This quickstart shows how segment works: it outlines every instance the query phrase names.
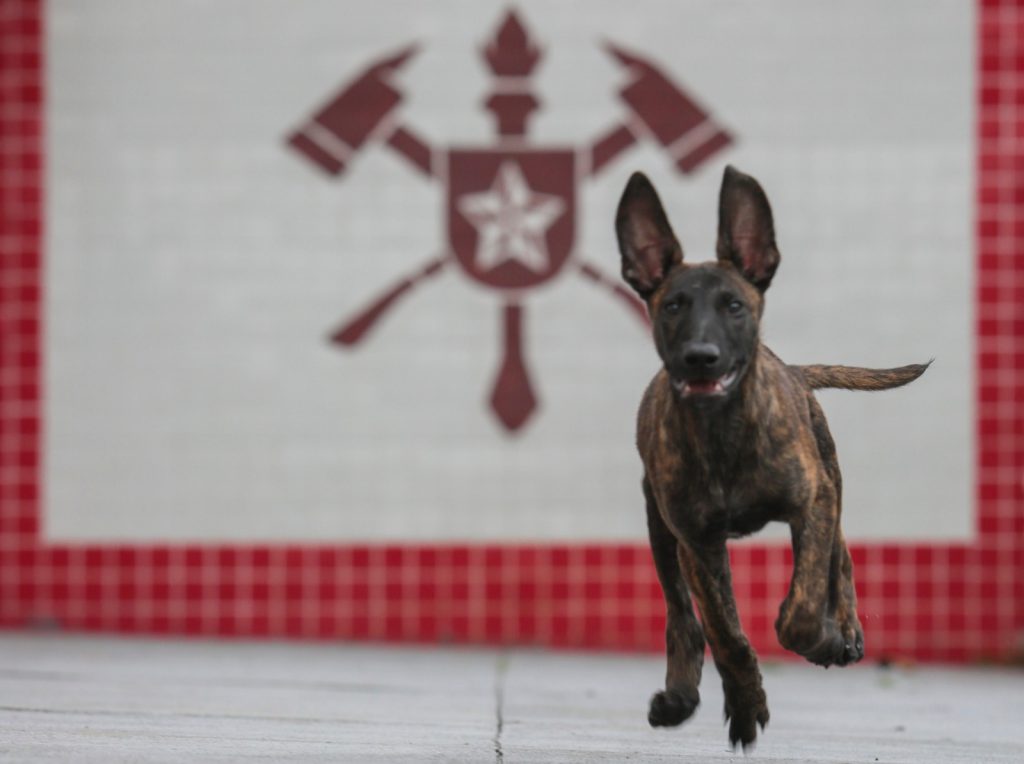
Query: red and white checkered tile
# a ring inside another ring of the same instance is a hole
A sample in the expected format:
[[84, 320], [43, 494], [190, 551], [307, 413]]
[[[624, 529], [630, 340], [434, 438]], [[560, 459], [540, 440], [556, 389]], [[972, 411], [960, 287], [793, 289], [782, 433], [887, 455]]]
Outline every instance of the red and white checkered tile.
[[[44, 58], [41, 1], [5, 0], [0, 7], [0, 625], [48, 625], [77, 629], [174, 634], [261, 635], [654, 650], [663, 644], [664, 608], [647, 549], [642, 544], [316, 545], [145, 545], [49, 544], [41, 534], [41, 365], [43, 270]], [[982, 0], [977, 15], [976, 503], [977, 527], [974, 542], [929, 544], [857, 543], [852, 546], [860, 604], [870, 655], [958, 661], [1012, 653], [1024, 628], [1024, 195], [1024, 8], [1014, 0]], [[792, 554], [781, 545], [740, 545], [731, 553], [739, 608], [757, 650], [778, 655], [772, 623], [788, 582]]]

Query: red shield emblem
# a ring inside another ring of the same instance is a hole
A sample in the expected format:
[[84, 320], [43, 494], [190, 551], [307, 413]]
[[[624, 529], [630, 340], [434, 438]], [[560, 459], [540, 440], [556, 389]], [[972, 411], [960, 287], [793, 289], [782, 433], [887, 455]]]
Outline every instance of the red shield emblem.
[[344, 347], [355, 347], [389, 310], [408, 293], [455, 263], [477, 284], [502, 291], [504, 352], [490, 395], [491, 407], [509, 432], [522, 428], [538, 405], [522, 346], [523, 291], [540, 285], [567, 270], [613, 295], [646, 323], [647, 307], [614, 277], [606, 276], [598, 266], [573, 256], [579, 183], [602, 172], [617, 156], [643, 138], [660, 143], [679, 172], [690, 173], [733, 140], [732, 136], [652, 62], [609, 43], [607, 50], [627, 71], [630, 79], [618, 94], [629, 111], [591, 145], [575, 148], [531, 148], [527, 138], [527, 119], [542, 104], [531, 92], [531, 76], [543, 54], [513, 11], [509, 11], [482, 53], [488, 68], [497, 78], [494, 90], [482, 103], [496, 117], [497, 139], [493, 148], [446, 148], [429, 146], [401, 117], [398, 108], [404, 98], [393, 77], [417, 51], [412, 45], [373, 62], [288, 138], [289, 144], [330, 175], [341, 174], [366, 144], [380, 141], [408, 161], [413, 169], [447, 186], [445, 217], [448, 246], [397, 281], [330, 333], [332, 341]]
[[471, 278], [492, 288], [519, 289], [533, 287], [555, 276], [571, 256], [575, 233], [576, 201], [575, 153], [571, 150], [528, 150], [481, 149], [477, 150], [454, 150], [449, 153], [447, 217], [449, 243], [457, 261]]

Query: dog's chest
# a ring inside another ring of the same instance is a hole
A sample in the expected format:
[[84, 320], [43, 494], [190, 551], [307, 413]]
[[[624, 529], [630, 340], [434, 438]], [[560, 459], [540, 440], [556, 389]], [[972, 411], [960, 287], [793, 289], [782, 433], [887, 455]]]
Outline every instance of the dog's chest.
[[691, 538], [736, 538], [756, 532], [770, 521], [784, 519], [786, 508], [800, 502], [801, 497], [794, 495], [794, 487], [801, 485], [792, 466], [786, 458], [766, 458], [755, 451], [748, 453], [742, 450], [718, 461], [709, 461], [706, 453], [690, 453], [686, 451], [663, 451], [655, 456], [649, 467], [660, 510], [665, 520], [676, 532]]
[[663, 512], [671, 525], [691, 537], [721, 537], [736, 538], [756, 532], [771, 520], [778, 519], [785, 504], [784, 497], [773, 486], [766, 486], [763, 477], [752, 472], [730, 476], [682, 474], [667, 483], [663, 502]]

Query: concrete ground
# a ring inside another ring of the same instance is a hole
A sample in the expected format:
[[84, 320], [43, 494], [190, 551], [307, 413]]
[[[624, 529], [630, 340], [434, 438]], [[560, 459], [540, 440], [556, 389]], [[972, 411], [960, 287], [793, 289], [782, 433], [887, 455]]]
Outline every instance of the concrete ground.
[[[722, 694], [715, 670], [709, 663], [702, 687], [703, 702], [693, 720], [675, 730], [651, 730], [645, 720], [647, 698], [659, 686], [663, 662], [658, 657], [465, 649], [406, 648], [320, 643], [175, 641], [0, 632], [0, 762], [231, 761], [260, 758], [268, 761], [397, 762], [699, 762], [740, 761], [744, 754], [729, 750], [721, 716]], [[802, 663], [768, 664], [763, 669], [772, 720], [751, 755], [754, 760], [796, 762], [1024, 762], [1024, 672], [1009, 669], [863, 666], [825, 671]]]

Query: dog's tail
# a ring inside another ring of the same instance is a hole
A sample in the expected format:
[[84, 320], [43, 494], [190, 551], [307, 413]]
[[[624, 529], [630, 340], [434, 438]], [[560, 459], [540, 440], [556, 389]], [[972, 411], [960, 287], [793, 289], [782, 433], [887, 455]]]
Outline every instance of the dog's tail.
[[930, 360], [927, 364], [915, 364], [889, 369], [875, 369], [837, 365], [807, 365], [791, 367], [800, 372], [806, 382], [812, 389], [835, 388], [850, 390], [879, 391], [903, 386], [915, 380], [922, 375], [931, 364]]

